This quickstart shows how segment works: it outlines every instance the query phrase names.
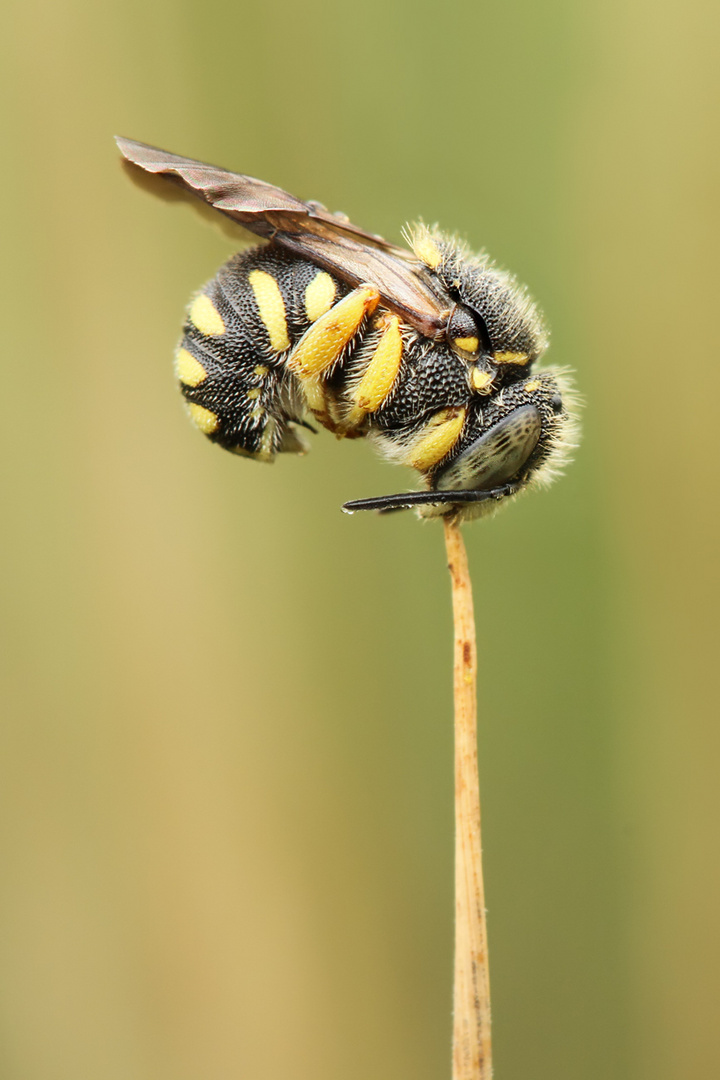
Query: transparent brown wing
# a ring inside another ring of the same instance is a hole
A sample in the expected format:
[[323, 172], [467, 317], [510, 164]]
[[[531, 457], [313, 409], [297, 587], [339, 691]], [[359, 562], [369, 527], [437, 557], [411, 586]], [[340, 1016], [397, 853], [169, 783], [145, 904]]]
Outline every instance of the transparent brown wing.
[[250, 231], [322, 267], [353, 286], [363, 282], [373, 283], [381, 294], [384, 304], [425, 336], [436, 340], [444, 335], [452, 300], [412, 253], [358, 228], [342, 217], [334, 215], [319, 204], [301, 201], [281, 189], [262, 181], [164, 151], [133, 140], [117, 137], [117, 144], [126, 161], [132, 166], [171, 182]]

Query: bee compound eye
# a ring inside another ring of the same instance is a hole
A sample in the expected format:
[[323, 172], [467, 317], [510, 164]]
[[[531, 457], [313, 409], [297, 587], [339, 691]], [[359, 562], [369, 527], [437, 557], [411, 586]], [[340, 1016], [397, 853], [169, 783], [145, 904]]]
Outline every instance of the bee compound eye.
[[539, 441], [542, 426], [540, 414], [535, 405], [527, 405], [514, 410], [473, 442], [438, 475], [436, 482], [437, 490], [486, 490], [499, 486], [513, 478], [528, 459]]
[[554, 413], [558, 414], [562, 411], [563, 407], [563, 403], [562, 398], [560, 394], [554, 394], [550, 399], [550, 405]]
[[467, 354], [474, 355], [479, 351], [481, 344], [481, 333], [477, 322], [469, 310], [456, 303], [453, 309], [448, 322], [447, 331], [447, 337], [451, 347], [462, 355]]

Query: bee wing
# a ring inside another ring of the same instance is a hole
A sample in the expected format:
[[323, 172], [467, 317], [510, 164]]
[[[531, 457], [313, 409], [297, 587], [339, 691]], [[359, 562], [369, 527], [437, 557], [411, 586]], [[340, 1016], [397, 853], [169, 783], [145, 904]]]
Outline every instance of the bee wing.
[[173, 183], [248, 230], [322, 267], [351, 285], [370, 282], [378, 289], [385, 305], [425, 336], [439, 339], [444, 333], [452, 301], [411, 253], [353, 225], [341, 215], [334, 215], [317, 203], [301, 201], [283, 190], [265, 182], [161, 150], [136, 141], [118, 137], [116, 141], [121, 152], [130, 165]]

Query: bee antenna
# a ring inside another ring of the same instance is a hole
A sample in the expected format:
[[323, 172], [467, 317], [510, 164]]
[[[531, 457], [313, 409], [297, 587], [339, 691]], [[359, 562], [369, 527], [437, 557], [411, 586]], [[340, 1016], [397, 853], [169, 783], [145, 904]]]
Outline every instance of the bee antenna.
[[498, 500], [508, 495], [514, 494], [518, 489], [517, 484], [506, 484], [492, 489], [476, 490], [418, 491], [350, 501], [342, 505], [342, 510], [349, 515], [361, 510], [376, 510], [380, 512], [388, 512], [426, 505], [453, 505], [482, 502], [492, 499]]

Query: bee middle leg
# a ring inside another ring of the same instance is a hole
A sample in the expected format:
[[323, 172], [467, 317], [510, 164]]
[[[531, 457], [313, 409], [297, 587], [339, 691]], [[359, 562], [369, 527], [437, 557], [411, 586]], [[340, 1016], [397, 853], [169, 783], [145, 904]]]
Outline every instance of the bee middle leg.
[[382, 406], [395, 386], [400, 369], [403, 353], [403, 340], [398, 316], [383, 311], [375, 320], [374, 330], [379, 334], [372, 343], [369, 357], [360, 360], [360, 365], [366, 363], [362, 376], [352, 389], [350, 395], [351, 405], [341, 424], [341, 434], [350, 436], [361, 428], [367, 416], [373, 414]]
[[297, 376], [310, 410], [324, 426], [336, 431], [337, 423], [330, 414], [324, 386], [323, 377], [340, 358], [345, 348], [358, 332], [366, 317], [374, 311], [380, 300], [379, 292], [373, 285], [365, 284], [356, 288], [316, 320], [302, 336], [287, 356], [287, 369]]

